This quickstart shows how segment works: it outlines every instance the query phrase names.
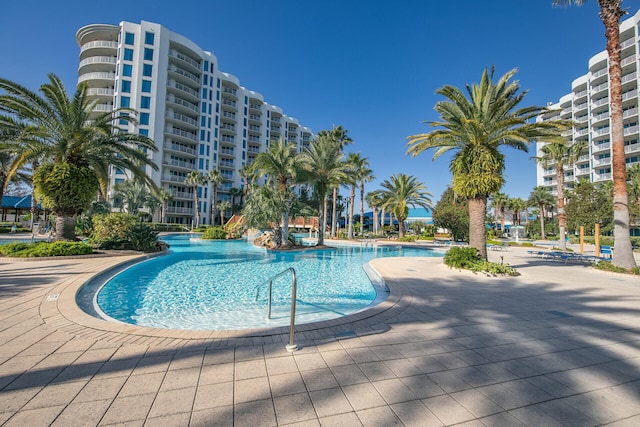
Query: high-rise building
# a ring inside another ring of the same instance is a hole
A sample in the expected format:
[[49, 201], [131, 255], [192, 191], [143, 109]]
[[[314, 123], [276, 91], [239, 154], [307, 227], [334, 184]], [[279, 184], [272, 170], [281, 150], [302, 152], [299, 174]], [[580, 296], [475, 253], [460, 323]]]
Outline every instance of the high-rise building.
[[[565, 167], [565, 183], [569, 187], [582, 178], [595, 182], [612, 181], [611, 157], [612, 153], [609, 108], [609, 88], [608, 55], [606, 51], [602, 51], [591, 58], [588, 63], [588, 73], [572, 81], [570, 93], [561, 97], [558, 103], [553, 103], [548, 106], [552, 111], [540, 116], [537, 120], [572, 119], [576, 124], [573, 130], [566, 133], [569, 142], [584, 141], [588, 147], [588, 152], [581, 156], [575, 164]], [[624, 136], [624, 148], [627, 167], [640, 162], [639, 113], [638, 107], [640, 31], [640, 10], [635, 15], [622, 22], [620, 26]], [[538, 164], [537, 169], [537, 185], [546, 187], [555, 193], [557, 184], [555, 164], [545, 168]], [[540, 149], [545, 143], [540, 141], [537, 145], [537, 156], [541, 155]]]
[[[158, 151], [149, 155], [160, 168], [156, 172], [148, 168], [147, 172], [158, 186], [169, 190], [172, 198], [166, 213], [167, 222], [190, 224], [195, 214], [193, 188], [183, 183], [186, 177], [193, 169], [204, 173], [217, 168], [227, 181], [218, 188], [218, 200], [231, 200], [230, 188], [242, 188], [244, 184], [239, 172], [243, 165], [250, 164], [259, 152], [265, 151], [271, 141], [281, 139], [296, 145], [300, 151], [309, 144], [313, 136], [310, 129], [299, 124], [298, 120], [285, 114], [282, 109], [265, 101], [260, 93], [244, 88], [236, 77], [219, 70], [216, 55], [204, 50], [188, 39], [158, 24], [143, 21], [139, 24], [124, 21], [118, 25], [91, 24], [77, 30], [76, 38], [80, 49], [79, 82], [87, 82], [89, 94], [99, 98], [95, 111], [108, 111], [121, 107], [132, 108], [138, 112], [138, 124], [134, 126], [123, 120], [120, 124], [130, 132], [146, 135], [155, 141]], [[212, 196], [212, 186], [208, 184], [198, 188], [202, 223], [210, 223]], [[110, 173], [111, 186], [127, 179], [127, 171], [113, 169]]]

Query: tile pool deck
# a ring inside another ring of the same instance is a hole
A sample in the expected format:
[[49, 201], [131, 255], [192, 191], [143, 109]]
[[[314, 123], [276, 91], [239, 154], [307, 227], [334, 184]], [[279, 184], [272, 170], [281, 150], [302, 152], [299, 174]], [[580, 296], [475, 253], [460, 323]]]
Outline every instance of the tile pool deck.
[[506, 252], [489, 252], [490, 259], [499, 261], [501, 256], [523, 274], [514, 278], [492, 278], [446, 269], [437, 258], [380, 259], [372, 262], [391, 288], [390, 298], [378, 307], [357, 316], [296, 328], [295, 342], [302, 349], [287, 353], [288, 329], [211, 332], [168, 331], [109, 323], [86, 315], [74, 305], [75, 290], [94, 275], [133, 256], [18, 262], [0, 258], [0, 426], [79, 426], [108, 425], [146, 426], [277, 425], [323, 426], [460, 425], [469, 426], [640, 425], [640, 278], [596, 271], [581, 265], [548, 261], [528, 256], [525, 249], [514, 248]]

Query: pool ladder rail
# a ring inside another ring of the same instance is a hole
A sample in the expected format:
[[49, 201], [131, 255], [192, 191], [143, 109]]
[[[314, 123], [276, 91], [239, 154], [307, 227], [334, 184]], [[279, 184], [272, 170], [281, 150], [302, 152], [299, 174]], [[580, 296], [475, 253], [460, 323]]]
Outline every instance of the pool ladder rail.
[[262, 284], [256, 287], [256, 295], [255, 300], [258, 300], [260, 290], [264, 285], [268, 284], [268, 296], [267, 319], [271, 319], [272, 291], [272, 287], [273, 281], [290, 272], [292, 277], [292, 291], [290, 323], [290, 335], [289, 344], [285, 347], [287, 351], [293, 352], [299, 349], [297, 345], [294, 343], [295, 323], [296, 301], [297, 286], [296, 271], [292, 266], [273, 276]]

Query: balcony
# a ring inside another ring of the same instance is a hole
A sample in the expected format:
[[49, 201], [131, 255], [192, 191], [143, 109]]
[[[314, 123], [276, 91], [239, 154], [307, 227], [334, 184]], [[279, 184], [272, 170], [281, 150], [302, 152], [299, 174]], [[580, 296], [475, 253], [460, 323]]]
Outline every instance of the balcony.
[[[606, 127], [599, 129], [594, 129], [592, 133], [592, 134], [594, 138], [600, 136], [604, 135], [608, 135], [610, 133], [610, 129], [609, 126], [606, 126]], [[581, 136], [579, 135], [576, 133], [577, 136]]]
[[606, 67], [599, 70], [592, 74], [591, 79], [593, 80], [603, 76], [607, 76], [608, 74], [608, 70]]
[[587, 89], [583, 90], [574, 94], [574, 99], [582, 98], [583, 97], [587, 96], [588, 91], [586, 90]]
[[596, 93], [601, 92], [608, 89], [608, 83], [606, 82], [592, 88], [591, 90], [591, 94], [593, 97]]
[[587, 102], [583, 102], [583, 103], [578, 104], [574, 106], [574, 107], [576, 111], [583, 110], [587, 108], [588, 104]]
[[633, 144], [625, 145], [624, 148], [624, 152], [627, 153], [636, 152], [640, 151], [640, 145], [639, 143], [635, 143]]
[[197, 120], [183, 114], [174, 112], [172, 113], [168, 112], [166, 115], [167, 118], [179, 121], [180, 123], [184, 123], [192, 126], [197, 128], [198, 124]]
[[199, 86], [200, 84], [200, 80], [198, 76], [192, 73], [187, 71], [180, 68], [175, 65], [170, 65], [169, 69], [167, 70], [171, 73], [174, 74], [174, 77], [183, 78], [195, 83]]
[[167, 159], [163, 160], [163, 165], [165, 165], [177, 167], [190, 170], [195, 170], [196, 168], [195, 162], [187, 162], [174, 159]]
[[230, 156], [234, 156], [234, 149], [232, 148], [222, 148], [219, 150], [219, 154], [221, 155]]
[[611, 143], [607, 142], [608, 143], [603, 143], [594, 145], [593, 148], [593, 152], [607, 151], [610, 150], [611, 146]]
[[257, 114], [249, 114], [249, 119], [251, 120], [260, 122], [261, 120], [261, 115]]
[[630, 108], [623, 111], [623, 118], [626, 118], [639, 115], [638, 114], [638, 108], [636, 107], [632, 107], [634, 108]]
[[166, 127], [164, 132], [187, 139], [194, 142], [197, 142], [197, 136], [195, 133], [189, 132], [183, 130], [178, 128]]
[[249, 146], [247, 149], [247, 152], [250, 153], [259, 153], [259, 151], [260, 151], [258, 147]]
[[636, 72], [632, 72], [624, 75], [621, 78], [621, 83], [624, 84], [630, 82], [636, 82], [637, 80], [637, 74]]
[[88, 42], [82, 45], [80, 51], [81, 53], [87, 50], [92, 49], [117, 49], [119, 44], [115, 41], [96, 40], [98, 41], [94, 41]]
[[114, 82], [116, 76], [115, 72], [91, 72], [89, 73], [85, 73], [79, 76], [78, 81], [79, 82], [94, 80], [101, 80], [105, 81]]
[[87, 91], [87, 95], [92, 96], [105, 96], [112, 97], [114, 94], [114, 89], [108, 88], [88, 88]]
[[182, 99], [176, 97], [172, 95], [171, 95], [166, 98], [167, 103], [168, 102], [185, 108], [194, 112], [198, 113], [198, 105]]
[[235, 142], [234, 137], [235, 136], [230, 136], [222, 135], [220, 139], [222, 142], [233, 143]]
[[169, 54], [169, 58], [174, 58], [179, 60], [191, 67], [194, 72], [200, 73], [200, 63], [197, 61], [177, 51], [173, 50], [171, 50]]
[[186, 176], [182, 176], [171, 174], [163, 174], [161, 178], [162, 181], [184, 183]]
[[168, 87], [176, 89], [182, 93], [190, 95], [195, 101], [199, 101], [199, 91], [195, 90], [192, 88], [176, 81], [174, 80], [170, 80], [168, 86]]
[[612, 177], [611, 173], [600, 173], [602, 174], [595, 173], [594, 176], [594, 181], [598, 182], [603, 181], [611, 180], [612, 178]]
[[582, 155], [581, 157], [580, 155], [576, 161], [576, 163], [580, 163], [589, 161], [589, 155]]
[[608, 97], [604, 97], [597, 100], [594, 100], [592, 103], [593, 106], [596, 107], [609, 104], [609, 99]]
[[576, 117], [575, 121], [578, 123], [586, 123], [588, 120], [588, 115], [583, 115], [579, 117]]
[[620, 43], [621, 50], [626, 48], [634, 45], [635, 43], [635, 38], [632, 37], [632, 38], [626, 40]]
[[193, 215], [195, 209], [191, 208], [181, 207], [168, 206], [166, 209], [166, 213], [169, 214], [176, 214]]
[[253, 103], [249, 105], [249, 108], [255, 110], [261, 111], [261, 106], [262, 105]]
[[631, 55], [621, 60], [620, 65], [621, 63], [621, 67], [624, 67], [628, 65], [633, 64], [636, 62], [636, 57], [635, 55]]
[[575, 136], [578, 137], [588, 134], [589, 130], [589, 129], [587, 126], [586, 128], [578, 129], [575, 132]]
[[92, 109], [92, 111], [97, 112], [103, 112], [112, 111], [113, 109], [113, 104], [109, 103], [107, 104], [96, 104]]
[[89, 65], [94, 64], [104, 64], [115, 65], [117, 62], [117, 58], [114, 56], [93, 56], [80, 61], [79, 68]]
[[232, 112], [224, 111], [222, 113], [222, 117], [231, 119], [235, 120], [236, 118], [236, 113]]
[[173, 143], [168, 143], [164, 145], [165, 150], [170, 150], [178, 152], [190, 154], [194, 156], [196, 156], [196, 151], [194, 148], [188, 147], [184, 145], [178, 144], [171, 142]]
[[611, 163], [611, 158], [609, 157], [607, 158], [603, 158], [594, 160], [593, 165], [595, 166], [599, 166], [610, 165]]
[[639, 129], [638, 125], [632, 125], [634, 126], [629, 126], [624, 128], [624, 133], [623, 131], [624, 136], [628, 136], [629, 135], [638, 133]]
[[229, 159], [220, 159], [219, 164], [220, 167], [233, 168], [234, 168], [234, 161]]
[[237, 102], [232, 100], [224, 99], [222, 102], [223, 107], [230, 108], [234, 110], [237, 110]]
[[632, 90], [622, 93], [622, 99], [623, 101], [637, 97], [637, 90], [635, 89], [633, 90]]
[[593, 121], [596, 122], [606, 120], [609, 118], [609, 111], [605, 111], [605, 112], [593, 115]]
[[222, 88], [222, 93], [229, 94], [234, 95], [232, 96], [237, 96], [237, 89], [233, 88], [225, 87]]
[[229, 131], [235, 133], [236, 129], [236, 125], [232, 124], [223, 123], [220, 127], [221, 130], [224, 130]]
[[259, 143], [260, 141], [260, 137], [249, 135], [248, 137], [248, 141], [250, 142], [254, 142]]
[[260, 132], [260, 127], [261, 129], [260, 125], [249, 125], [249, 130], [251, 131]]

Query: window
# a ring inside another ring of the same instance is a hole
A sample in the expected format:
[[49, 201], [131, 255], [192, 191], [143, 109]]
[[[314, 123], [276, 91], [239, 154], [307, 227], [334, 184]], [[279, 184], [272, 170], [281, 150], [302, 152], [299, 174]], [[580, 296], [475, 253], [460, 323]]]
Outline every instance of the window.
[[131, 91], [131, 81], [126, 80], [122, 80], [121, 85], [121, 92], [128, 93], [132, 92]]
[[122, 70], [122, 75], [124, 76], [131, 77], [132, 75], [132, 65], [128, 64], [124, 64]]
[[205, 99], [207, 98], [207, 88], [203, 88], [202, 91], [202, 98]]
[[125, 48], [124, 51], [124, 60], [131, 61], [133, 60], [133, 50], [128, 48]]
[[[203, 74], [203, 85], [207, 85], [208, 83], [207, 84], [208, 78], [209, 77], [205, 74], [204, 76]], [[206, 66], [205, 64], [205, 68], [206, 70]]]
[[152, 61], [153, 59], [153, 49], [149, 48], [144, 48], [144, 60]]
[[151, 84], [152, 82], [148, 80], [142, 80], [142, 86], [141, 91], [144, 93], [150, 93], [151, 91]]
[[143, 64], [143, 76], [150, 77], [152, 76], [153, 66], [150, 64]]
[[151, 98], [146, 96], [141, 96], [140, 108], [148, 109], [150, 108]]
[[149, 131], [148, 129], [140, 129], [139, 132], [139, 134], [143, 136], [148, 137]]
[[140, 113], [140, 117], [139, 121], [140, 125], [149, 125], [150, 118], [150, 114], [148, 113]]
[[128, 96], [122, 96], [121, 98], [120, 107], [125, 108], [129, 108], [130, 106], [130, 97]]
[[122, 125], [128, 125], [129, 122], [125, 119], [121, 118], [123, 117], [127, 117], [130, 115], [127, 113], [121, 113], [120, 115], [119, 124]]
[[148, 45], [153, 45], [154, 43], [154, 33], [149, 32], [145, 32], [145, 44]]
[[129, 32], [125, 33], [125, 44], [128, 45], [132, 45], [134, 44], [135, 36], [133, 33], [127, 33]]

